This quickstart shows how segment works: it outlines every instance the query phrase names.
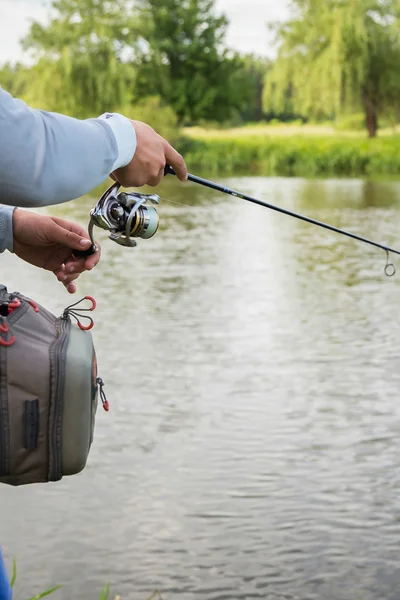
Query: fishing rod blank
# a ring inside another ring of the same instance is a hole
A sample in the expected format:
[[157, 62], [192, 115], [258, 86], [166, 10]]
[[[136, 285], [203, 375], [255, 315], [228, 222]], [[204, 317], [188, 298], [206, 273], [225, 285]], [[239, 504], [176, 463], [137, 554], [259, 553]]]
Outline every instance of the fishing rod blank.
[[[378, 243], [368, 239], [311, 218], [271, 204], [254, 198], [250, 196], [194, 175], [188, 173], [188, 180], [201, 185], [232, 196], [257, 204], [264, 207], [309, 223], [346, 236], [362, 242], [366, 243], [383, 250], [387, 253], [387, 261], [384, 273], [388, 276], [393, 276], [396, 271], [394, 265], [388, 262], [389, 253], [400, 255], [400, 251]], [[169, 174], [176, 175], [176, 174], [171, 166], [167, 166], [165, 170], [165, 174]]]

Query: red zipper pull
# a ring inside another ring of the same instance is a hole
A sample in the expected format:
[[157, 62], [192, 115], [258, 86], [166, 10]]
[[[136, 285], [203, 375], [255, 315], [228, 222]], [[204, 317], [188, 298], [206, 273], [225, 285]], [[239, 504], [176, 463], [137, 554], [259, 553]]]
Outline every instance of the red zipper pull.
[[103, 405], [103, 409], [107, 412], [110, 410], [110, 406], [103, 389], [105, 385], [102, 379], [97, 377], [96, 382], [98, 386], [99, 384], [100, 388], [100, 397]]

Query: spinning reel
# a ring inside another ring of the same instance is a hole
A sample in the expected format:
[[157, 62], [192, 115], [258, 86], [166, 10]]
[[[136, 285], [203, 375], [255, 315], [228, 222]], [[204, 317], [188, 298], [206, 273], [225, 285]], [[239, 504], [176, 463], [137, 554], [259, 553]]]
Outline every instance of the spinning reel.
[[81, 257], [90, 255], [97, 250], [93, 236], [94, 225], [110, 232], [109, 238], [120, 245], [128, 247], [134, 247], [138, 244], [133, 238], [149, 239], [155, 235], [159, 226], [159, 216], [155, 208], [147, 203], [158, 205], [161, 198], [155, 194], [146, 195], [139, 193], [118, 192], [121, 184], [115, 183], [104, 193], [90, 213], [88, 232], [93, 246], [85, 251], [76, 252], [75, 254]]

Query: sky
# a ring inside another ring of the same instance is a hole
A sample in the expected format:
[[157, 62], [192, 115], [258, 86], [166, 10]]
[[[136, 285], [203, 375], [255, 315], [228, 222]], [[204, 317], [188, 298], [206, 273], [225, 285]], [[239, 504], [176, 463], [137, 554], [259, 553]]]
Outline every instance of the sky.
[[[244, 52], [251, 52], [261, 55], [273, 56], [272, 36], [267, 29], [267, 22], [285, 19], [288, 15], [288, 0], [216, 0], [216, 8], [220, 11], [225, 13], [230, 22], [227, 39], [227, 45], [236, 50]], [[45, 22], [48, 12], [49, 0], [0, 0], [0, 64], [7, 61], [23, 60], [24, 56], [18, 41], [25, 35], [29, 27], [30, 19], [39, 20]]]

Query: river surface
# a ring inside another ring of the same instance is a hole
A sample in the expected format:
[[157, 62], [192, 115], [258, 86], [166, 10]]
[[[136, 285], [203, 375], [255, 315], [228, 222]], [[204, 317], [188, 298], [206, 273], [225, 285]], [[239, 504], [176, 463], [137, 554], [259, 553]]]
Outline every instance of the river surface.
[[[140, 240], [136, 249], [125, 249], [108, 240], [105, 232], [97, 231], [103, 247], [102, 265], [80, 281], [77, 298], [91, 293], [98, 302], [94, 335], [101, 377], [105, 380], [111, 411], [98, 410], [95, 440], [85, 472], [52, 485], [0, 489], [0, 537], [9, 567], [15, 555], [18, 568], [16, 598], [23, 600], [57, 583], [64, 586], [54, 599], [95, 600], [106, 582], [121, 599], [145, 600], [157, 589], [165, 600], [398, 600], [400, 596], [400, 269], [394, 278], [384, 277], [386, 253], [237, 199], [190, 184], [179, 184], [171, 178], [159, 187], [161, 228], [153, 240]], [[265, 200], [400, 248], [400, 183], [353, 180], [310, 181], [301, 179], [245, 177], [222, 179], [225, 184]], [[52, 275], [29, 266], [8, 254], [3, 254], [1, 281], [59, 312], [72, 300]], [[96, 199], [85, 198], [47, 211], [87, 223], [87, 214]]]

